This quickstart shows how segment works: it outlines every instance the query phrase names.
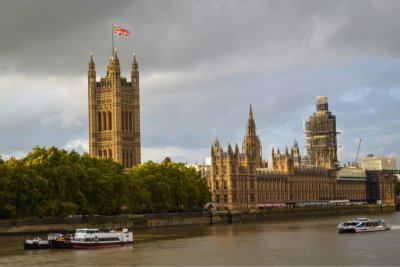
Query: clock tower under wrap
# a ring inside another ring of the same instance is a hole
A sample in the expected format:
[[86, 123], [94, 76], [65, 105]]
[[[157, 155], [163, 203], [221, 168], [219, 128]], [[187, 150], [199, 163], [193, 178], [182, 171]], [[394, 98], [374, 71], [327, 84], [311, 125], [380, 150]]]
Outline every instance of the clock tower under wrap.
[[141, 163], [140, 117], [139, 76], [138, 65], [134, 54], [131, 72], [131, 82], [127, 81], [126, 77], [121, 77], [119, 59], [115, 50], [112, 57], [111, 56], [107, 68], [107, 73], [105, 77], [101, 77], [100, 81], [96, 81], [96, 72], [92, 54], [91, 53], [88, 69], [88, 98], [89, 120], [89, 152], [91, 156], [96, 156], [106, 158], [110, 158], [122, 164], [124, 168], [130, 168]]

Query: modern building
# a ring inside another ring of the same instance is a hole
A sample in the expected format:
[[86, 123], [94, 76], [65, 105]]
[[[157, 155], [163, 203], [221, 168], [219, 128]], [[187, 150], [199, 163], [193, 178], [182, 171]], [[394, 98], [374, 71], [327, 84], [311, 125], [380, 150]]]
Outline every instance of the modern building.
[[394, 199], [395, 192], [394, 188], [397, 182], [397, 178], [398, 168], [396, 159], [392, 157], [378, 157], [370, 154], [361, 160], [361, 168], [365, 169], [366, 176], [366, 180], [367, 198], [370, 202], [374, 202], [378, 204], [390, 205], [394, 205], [396, 202], [395, 197]]
[[393, 171], [397, 171], [398, 170], [397, 161], [395, 158], [391, 157], [387, 157], [375, 156], [371, 154], [370, 154], [361, 160], [361, 168], [362, 168], [368, 171], [379, 170]]
[[122, 164], [124, 168], [130, 168], [141, 163], [140, 113], [139, 82], [139, 75], [138, 64], [134, 54], [131, 71], [131, 81], [129, 82], [126, 77], [121, 76], [120, 66], [116, 49], [108, 62], [106, 76], [102, 77], [97, 82], [96, 77], [96, 71], [92, 53], [91, 52], [88, 70], [88, 99], [89, 121], [89, 152], [91, 156], [111, 158]]
[[[270, 167], [262, 157], [262, 146], [257, 134], [251, 106], [247, 123], [246, 130], [241, 152], [237, 144], [233, 148], [229, 143], [226, 153], [222, 148], [219, 141], [215, 140], [211, 146], [211, 168], [208, 182], [212, 196], [212, 202], [216, 204], [219, 210], [253, 210], [264, 207], [301, 204], [306, 205], [326, 203], [351, 202], [364, 202], [369, 201], [367, 194], [367, 179], [368, 175], [364, 169], [353, 166], [342, 168], [337, 167], [337, 148], [335, 116], [328, 111], [327, 97], [317, 97], [317, 112], [312, 115], [306, 125], [307, 147], [308, 156], [311, 161], [303, 162], [296, 140], [289, 150], [287, 146], [283, 152], [272, 148]], [[378, 198], [384, 203], [391, 205], [394, 198], [394, 190], [388, 188], [394, 185], [380, 179], [382, 189]], [[392, 177], [388, 174], [387, 181], [391, 181]]]

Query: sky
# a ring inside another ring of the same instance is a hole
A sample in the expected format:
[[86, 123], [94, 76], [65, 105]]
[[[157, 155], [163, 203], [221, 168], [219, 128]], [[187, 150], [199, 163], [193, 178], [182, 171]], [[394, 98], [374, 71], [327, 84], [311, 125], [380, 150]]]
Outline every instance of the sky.
[[269, 160], [271, 147], [283, 149], [297, 140], [303, 155], [305, 142], [302, 123], [315, 111], [315, 96], [328, 96], [329, 109], [336, 117], [338, 136], [338, 159], [343, 164], [355, 160], [359, 139], [362, 139], [359, 159], [370, 154], [400, 158], [400, 33], [400, 1], [378, 0], [374, 1], [248, 0], [153, 0], [143, 1], [61, 0], [5, 0], [0, 3], [0, 154], [3, 159], [24, 157], [34, 146], [45, 147], [53, 146], [82, 153], [88, 152], [88, 114], [87, 69], [91, 51], [95, 62], [98, 79], [106, 74], [106, 65], [112, 51], [111, 20], [132, 33], [128, 37], [115, 36], [115, 43], [120, 61], [122, 74], [129, 77], [134, 51], [139, 65], [140, 77], [142, 161], [152, 160], [158, 162], [168, 156], [175, 161], [191, 163], [203, 163], [210, 154], [211, 143], [217, 138], [225, 149], [229, 143], [242, 145], [249, 109], [251, 103], [264, 159]]

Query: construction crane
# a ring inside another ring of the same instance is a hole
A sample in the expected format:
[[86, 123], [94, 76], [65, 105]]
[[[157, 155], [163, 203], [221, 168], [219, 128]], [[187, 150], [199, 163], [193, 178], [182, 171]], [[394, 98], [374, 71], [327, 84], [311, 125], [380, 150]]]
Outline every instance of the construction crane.
[[358, 144], [357, 152], [356, 155], [355, 162], [358, 166], [358, 158], [361, 144], [362, 140], [360, 137]]

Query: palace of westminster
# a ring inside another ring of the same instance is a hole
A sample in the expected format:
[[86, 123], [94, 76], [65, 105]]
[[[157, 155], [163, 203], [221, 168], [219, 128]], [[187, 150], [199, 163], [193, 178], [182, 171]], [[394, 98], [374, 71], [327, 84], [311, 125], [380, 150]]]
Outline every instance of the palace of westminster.
[[[286, 147], [284, 151], [272, 148], [270, 165], [262, 158], [261, 143], [256, 131], [256, 127], [251, 106], [241, 153], [237, 144], [233, 149], [229, 143], [226, 153], [216, 139], [211, 146], [211, 164], [207, 178], [213, 201], [219, 210], [252, 210], [263, 207], [292, 203], [309, 203], [321, 201], [340, 200], [381, 203], [387, 205], [395, 205], [394, 188], [396, 176], [397, 164], [395, 159], [369, 156], [363, 160], [360, 167], [354, 165], [343, 168], [338, 166], [337, 154], [336, 119], [328, 109], [327, 97], [319, 96], [316, 103], [316, 111], [307, 121], [305, 127], [307, 155], [301, 156], [296, 140], [290, 150]], [[119, 60], [115, 50], [107, 66], [106, 76], [97, 81], [95, 64], [91, 53], [88, 69], [89, 148], [90, 156], [111, 158], [122, 164], [124, 168], [130, 168], [141, 163], [140, 118], [139, 75], [138, 64], [134, 54], [131, 71], [131, 82], [121, 75]]]

